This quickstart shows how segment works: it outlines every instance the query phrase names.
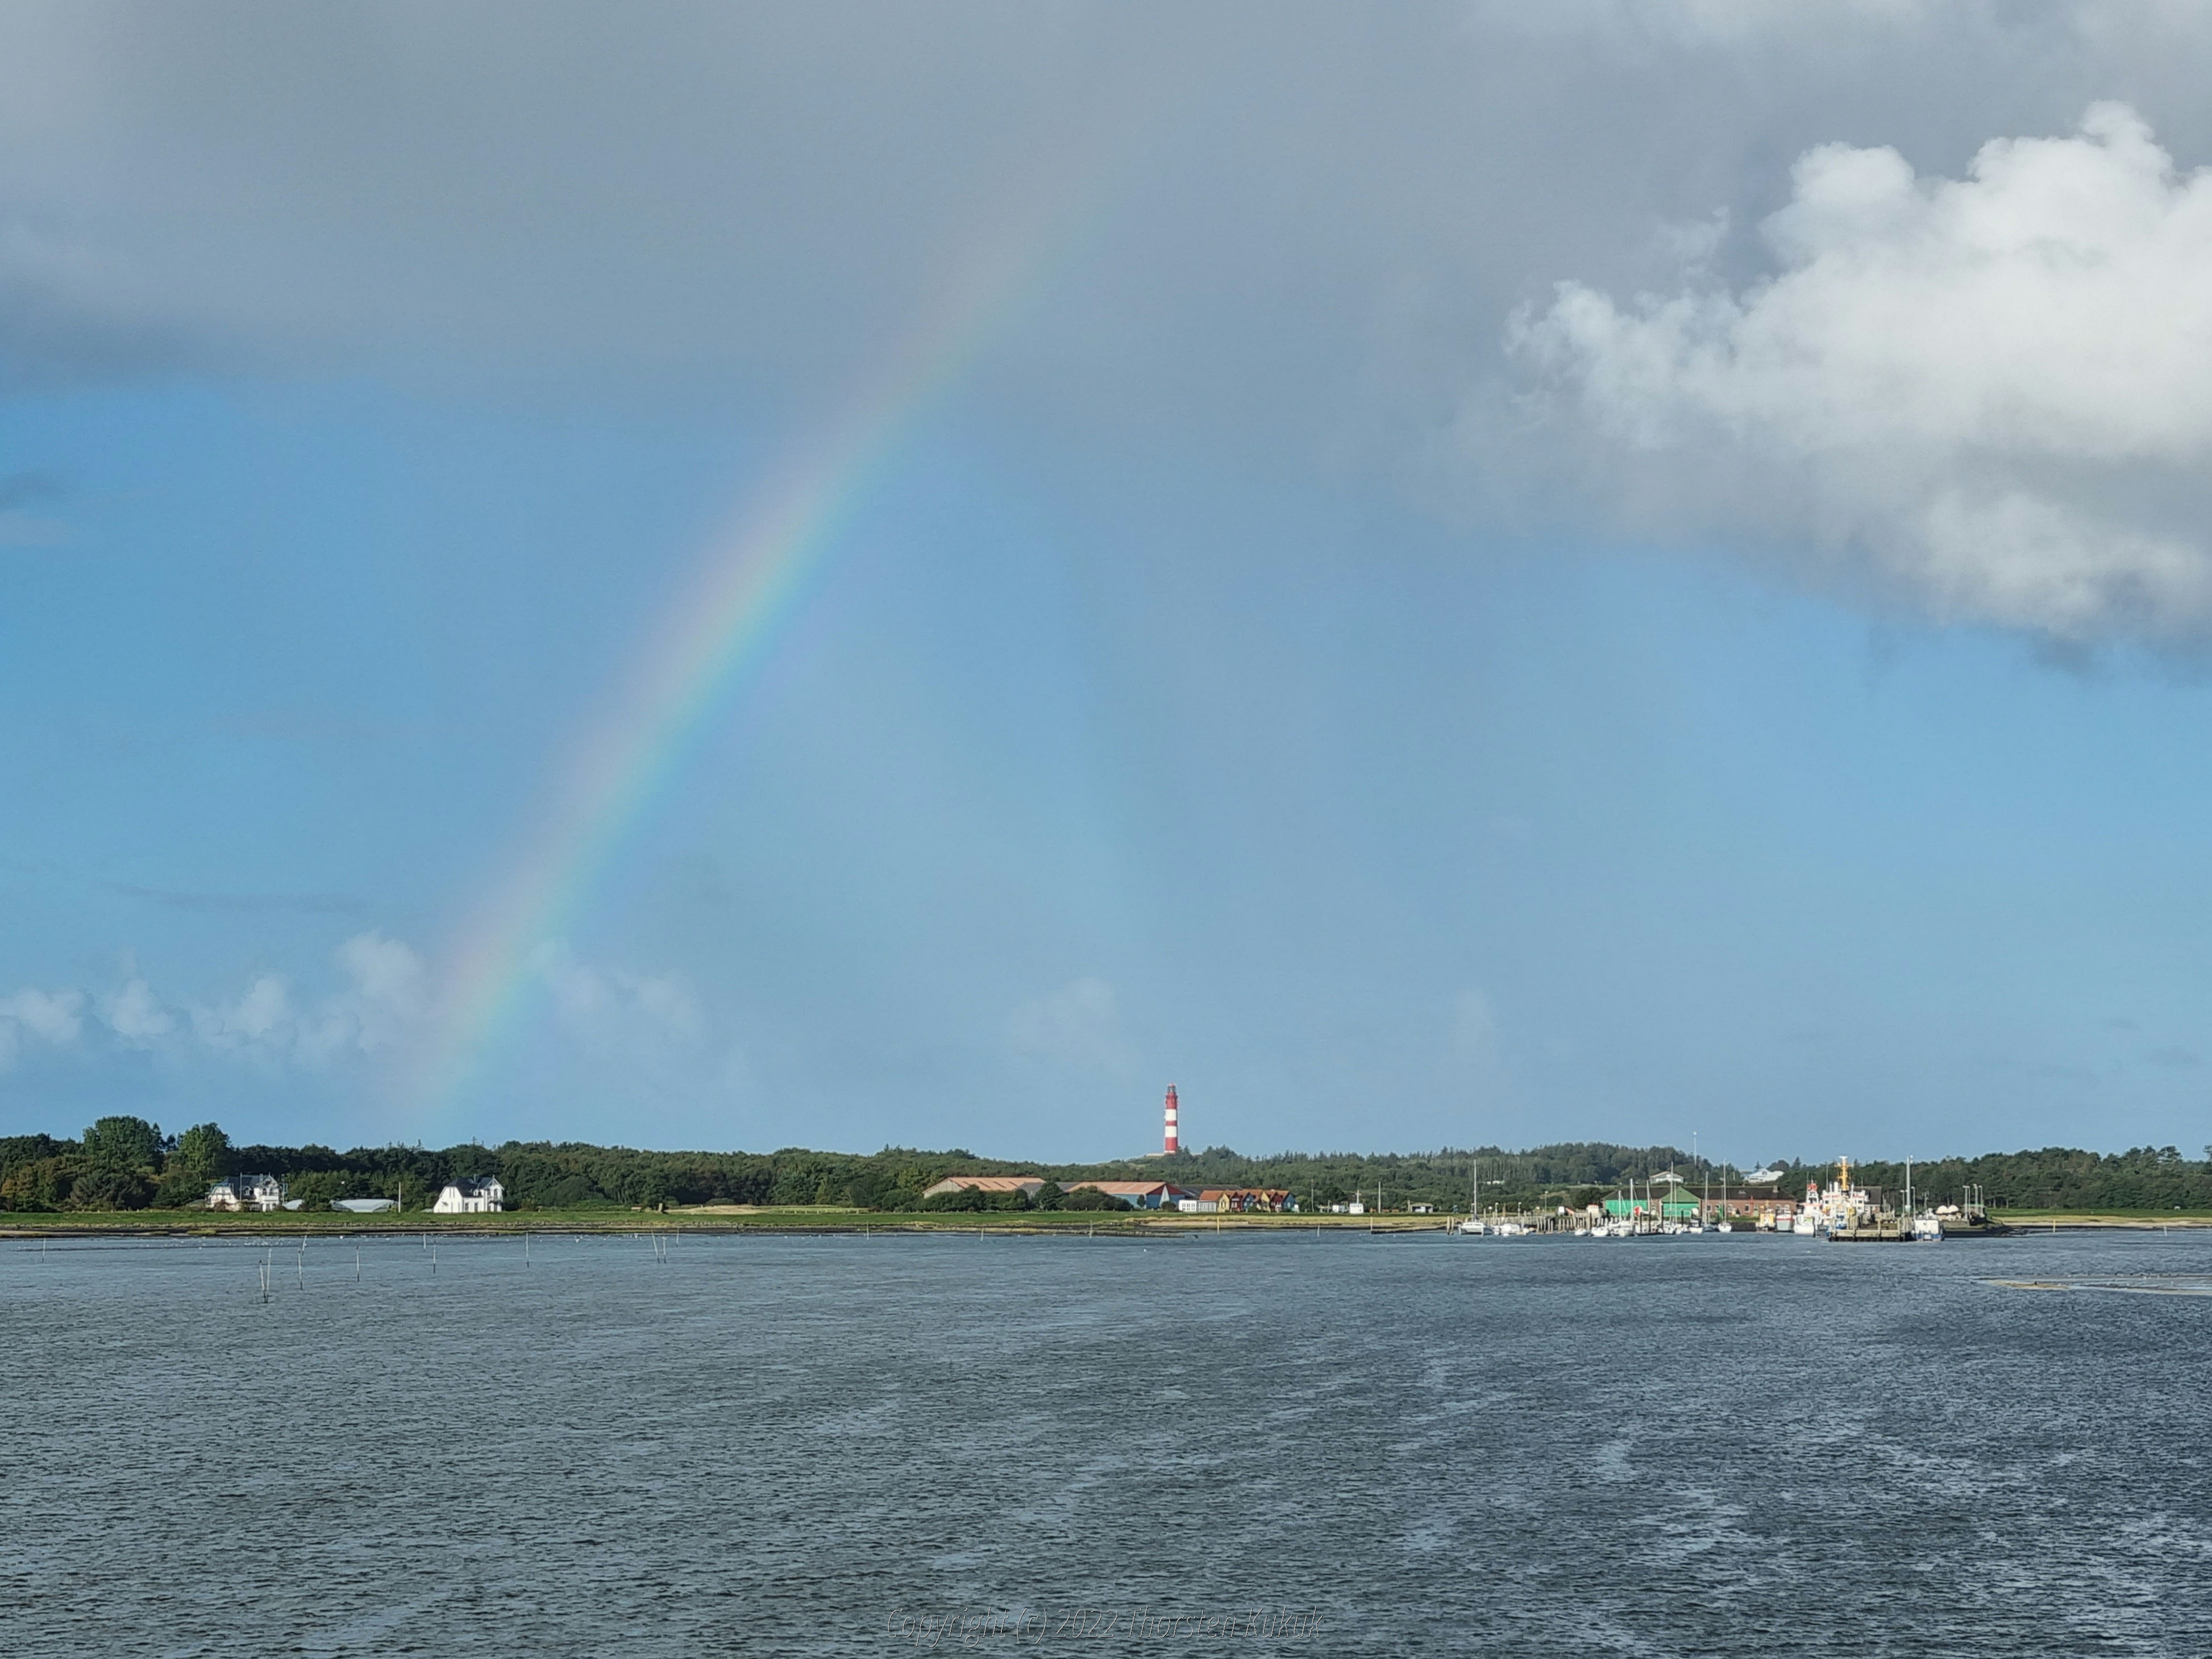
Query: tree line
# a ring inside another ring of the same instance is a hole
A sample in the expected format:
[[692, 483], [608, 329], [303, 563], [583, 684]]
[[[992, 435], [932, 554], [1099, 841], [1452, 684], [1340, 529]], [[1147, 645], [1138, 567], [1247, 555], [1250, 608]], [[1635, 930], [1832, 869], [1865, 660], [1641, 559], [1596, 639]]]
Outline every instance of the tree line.
[[[1069, 1188], [1086, 1179], [1167, 1180], [1182, 1188], [1249, 1187], [1286, 1188], [1307, 1211], [1358, 1199], [1371, 1209], [1464, 1211], [1477, 1190], [1485, 1207], [1579, 1206], [1671, 1171], [1690, 1189], [1745, 1191], [1745, 1170], [1660, 1146], [1570, 1142], [1515, 1152], [1491, 1146], [1402, 1154], [1287, 1153], [1251, 1158], [1219, 1146], [1167, 1158], [1062, 1166], [979, 1158], [962, 1149], [937, 1152], [892, 1147], [868, 1155], [789, 1148], [770, 1152], [660, 1152], [568, 1141], [351, 1148], [236, 1144], [212, 1121], [169, 1135], [147, 1119], [116, 1115], [100, 1119], [73, 1140], [40, 1133], [0, 1138], [0, 1209], [26, 1212], [183, 1208], [204, 1201], [210, 1183], [233, 1176], [275, 1175], [307, 1208], [325, 1208], [338, 1199], [392, 1198], [409, 1211], [428, 1209], [447, 1182], [497, 1176], [514, 1209], [653, 1208], [688, 1205], [833, 1206], [885, 1212], [1086, 1206], [1109, 1200]], [[2107, 1154], [2058, 1147], [1915, 1164], [1911, 1181], [1920, 1196], [1940, 1202], [1975, 1184], [1999, 1208], [2212, 1210], [2212, 1147], [2197, 1161], [2169, 1146]], [[954, 1174], [1040, 1176], [1050, 1184], [1037, 1198], [968, 1192], [924, 1199], [927, 1188]], [[1807, 1181], [1832, 1178], [1834, 1166], [1777, 1158], [1778, 1178], [1759, 1189], [1801, 1194]], [[1901, 1194], [1906, 1173], [1900, 1161], [1854, 1164], [1854, 1180]]]

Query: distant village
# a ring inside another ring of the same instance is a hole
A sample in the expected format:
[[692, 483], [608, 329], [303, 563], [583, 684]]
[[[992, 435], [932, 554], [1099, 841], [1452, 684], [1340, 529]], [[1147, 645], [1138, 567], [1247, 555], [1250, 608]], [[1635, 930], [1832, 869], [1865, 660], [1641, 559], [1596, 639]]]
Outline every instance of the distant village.
[[836, 1209], [863, 1212], [1129, 1211], [1200, 1217], [1392, 1218], [1460, 1214], [1499, 1231], [1778, 1231], [1889, 1237], [1905, 1223], [1968, 1226], [1996, 1208], [2105, 1209], [2162, 1214], [2212, 1211], [2212, 1162], [2185, 1159], [2171, 1146], [2104, 1154], [2059, 1148], [1924, 1163], [1858, 1164], [1839, 1200], [1823, 1191], [1831, 1169], [1784, 1158], [1749, 1170], [1711, 1163], [1677, 1149], [1572, 1142], [1534, 1149], [1377, 1155], [1287, 1153], [1255, 1159], [1218, 1146], [1194, 1152], [1182, 1139], [1180, 1101], [1170, 1088], [1153, 1150], [1089, 1164], [1015, 1164], [969, 1152], [888, 1146], [872, 1154], [787, 1148], [775, 1153], [668, 1152], [550, 1143], [362, 1147], [237, 1146], [213, 1122], [167, 1136], [152, 1121], [121, 1115], [97, 1120], [76, 1140], [38, 1133], [0, 1137], [0, 1213], [149, 1212], [410, 1213], [460, 1218], [517, 1212]]
[[[1186, 1213], [1297, 1212], [1299, 1205], [1288, 1190], [1280, 1188], [1232, 1188], [1188, 1189], [1164, 1181], [1091, 1180], [1070, 1183], [1060, 1190], [1068, 1195], [1092, 1191], [1132, 1209], [1172, 1210]], [[995, 1176], [959, 1175], [947, 1176], [923, 1191], [924, 1201], [970, 1192], [986, 1195], [1018, 1194], [1028, 1204], [1037, 1204], [1047, 1187], [1055, 1184], [1042, 1175]]]
[[[207, 1209], [236, 1212], [303, 1210], [306, 1200], [289, 1196], [285, 1182], [271, 1175], [232, 1177], [212, 1183], [204, 1201]], [[503, 1184], [495, 1176], [479, 1180], [460, 1180], [447, 1182], [430, 1207], [433, 1213], [454, 1214], [497, 1212], [506, 1208]], [[332, 1210], [357, 1213], [374, 1213], [401, 1209], [403, 1200], [395, 1197], [337, 1199], [331, 1201]]]

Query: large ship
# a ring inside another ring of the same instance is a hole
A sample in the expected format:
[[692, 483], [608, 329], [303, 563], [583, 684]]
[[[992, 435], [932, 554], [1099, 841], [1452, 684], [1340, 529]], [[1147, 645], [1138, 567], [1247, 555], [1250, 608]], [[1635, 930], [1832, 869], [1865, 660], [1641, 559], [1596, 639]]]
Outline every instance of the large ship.
[[1838, 1158], [1837, 1179], [1823, 1186], [1816, 1181], [1808, 1182], [1805, 1199], [1797, 1213], [1792, 1231], [1800, 1235], [1826, 1237], [1843, 1231], [1852, 1230], [1874, 1220], [1876, 1206], [1866, 1189], [1850, 1184], [1849, 1158]]

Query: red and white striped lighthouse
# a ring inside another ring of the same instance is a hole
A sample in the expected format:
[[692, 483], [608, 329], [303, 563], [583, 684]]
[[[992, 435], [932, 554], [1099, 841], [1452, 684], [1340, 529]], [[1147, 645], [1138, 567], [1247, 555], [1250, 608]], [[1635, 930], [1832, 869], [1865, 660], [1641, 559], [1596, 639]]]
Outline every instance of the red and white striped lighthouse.
[[1164, 1102], [1164, 1153], [1170, 1156], [1179, 1152], [1178, 1100], [1176, 1088], [1171, 1084], [1167, 1089]]

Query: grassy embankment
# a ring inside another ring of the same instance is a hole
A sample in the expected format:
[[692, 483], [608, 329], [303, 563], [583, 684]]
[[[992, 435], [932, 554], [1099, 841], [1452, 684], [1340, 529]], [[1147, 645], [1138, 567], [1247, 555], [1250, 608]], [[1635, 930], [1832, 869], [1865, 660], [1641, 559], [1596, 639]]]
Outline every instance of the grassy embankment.
[[2095, 1210], [2010, 1209], [1993, 1207], [1990, 1212], [1992, 1222], [2016, 1228], [2045, 1227], [2155, 1230], [2166, 1227], [2212, 1228], [2212, 1212], [2199, 1210], [2111, 1209]]
[[1434, 1230], [1447, 1223], [1443, 1216], [1194, 1215], [1179, 1212], [1076, 1211], [884, 1212], [824, 1206], [706, 1206], [647, 1212], [594, 1208], [455, 1215], [410, 1212], [360, 1214], [340, 1212], [210, 1212], [206, 1210], [0, 1213], [0, 1237], [85, 1236], [438, 1234], [683, 1231], [1066, 1232], [1135, 1233], [1200, 1230], [1307, 1228]]
[[[1126, 1234], [1231, 1230], [1436, 1231], [1455, 1219], [1440, 1215], [1208, 1215], [1152, 1212], [1045, 1211], [894, 1212], [831, 1206], [706, 1206], [652, 1211], [586, 1208], [461, 1215], [410, 1212], [364, 1214], [328, 1211], [226, 1213], [200, 1210], [0, 1213], [0, 1237], [130, 1236], [312, 1236], [430, 1232], [447, 1235], [671, 1231], [697, 1232], [1086, 1232]], [[2212, 1211], [1992, 1209], [1990, 1219], [2010, 1228], [2148, 1230], [2212, 1228]]]

